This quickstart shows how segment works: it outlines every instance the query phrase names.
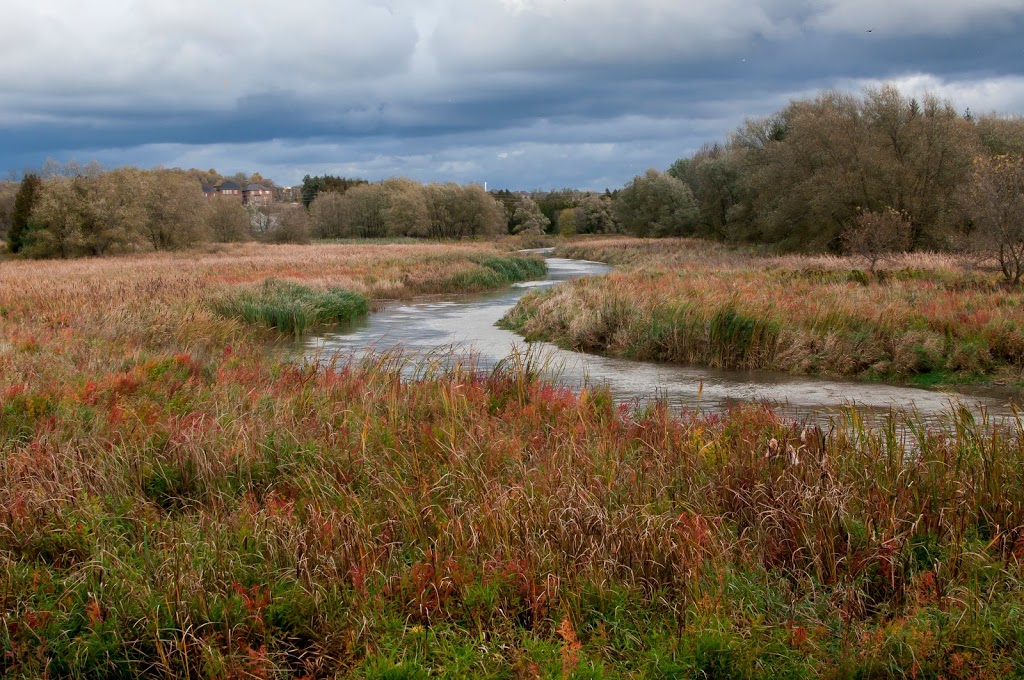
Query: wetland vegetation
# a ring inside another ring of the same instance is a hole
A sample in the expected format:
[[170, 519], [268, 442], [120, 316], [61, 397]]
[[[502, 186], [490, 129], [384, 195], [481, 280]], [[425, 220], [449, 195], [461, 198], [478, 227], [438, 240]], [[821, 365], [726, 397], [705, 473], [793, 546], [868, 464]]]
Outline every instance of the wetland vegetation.
[[937, 254], [906, 254], [890, 256], [876, 273], [867, 272], [858, 259], [833, 256], [764, 256], [698, 240], [598, 239], [560, 247], [560, 255], [617, 263], [619, 270], [606, 277], [581, 279], [555, 289], [529, 294], [503, 321], [529, 338], [549, 339], [570, 348], [633, 358], [698, 364], [725, 368], [756, 369], [925, 384], [993, 381], [1019, 383], [1024, 355], [1024, 295], [1018, 287], [1004, 284], [998, 271], [980, 269], [961, 257]]
[[951, 413], [942, 428], [910, 424], [914, 441], [903, 444], [893, 428], [869, 431], [850, 410], [846, 427], [830, 431], [785, 421], [763, 406], [678, 417], [658, 403], [640, 410], [618, 407], [601, 388], [576, 393], [539, 381], [528, 357], [513, 358], [487, 374], [450, 366], [422, 369], [420, 381], [400, 380], [405, 360], [396, 354], [347, 365], [292, 364], [265, 352], [268, 328], [216, 312], [215, 301], [234, 290], [259, 290], [269, 276], [320, 291], [339, 287], [373, 300], [480, 284], [480, 267], [509, 276], [528, 275], [534, 266], [489, 244], [394, 246], [237, 246], [229, 252], [6, 264], [0, 274], [4, 341], [0, 349], [0, 528], [1, 666], [6, 677], [428, 677], [725, 677], [907, 674], [936, 677], [1000, 677], [1020, 671], [1024, 622], [1020, 610], [1024, 491], [1020, 427], [990, 427], [966, 410]]

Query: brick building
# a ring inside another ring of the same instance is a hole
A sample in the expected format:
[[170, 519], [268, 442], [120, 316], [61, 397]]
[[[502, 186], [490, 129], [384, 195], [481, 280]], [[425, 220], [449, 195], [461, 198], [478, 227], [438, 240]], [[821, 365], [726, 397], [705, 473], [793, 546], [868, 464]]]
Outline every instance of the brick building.
[[203, 184], [202, 189], [205, 197], [209, 199], [213, 196], [224, 196], [238, 199], [242, 204], [267, 205], [273, 202], [273, 190], [261, 184], [253, 184], [243, 187], [232, 181], [228, 180], [216, 185]]

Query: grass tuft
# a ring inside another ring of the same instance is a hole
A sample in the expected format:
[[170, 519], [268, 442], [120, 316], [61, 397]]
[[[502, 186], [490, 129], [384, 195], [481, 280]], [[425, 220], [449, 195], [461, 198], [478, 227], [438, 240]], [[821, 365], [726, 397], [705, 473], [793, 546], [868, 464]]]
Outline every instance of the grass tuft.
[[237, 289], [215, 301], [214, 306], [217, 312], [227, 317], [237, 318], [247, 323], [265, 325], [284, 333], [299, 334], [316, 325], [350, 322], [367, 314], [369, 310], [369, 302], [363, 295], [338, 288], [319, 291], [309, 287], [275, 279], [266, 279], [260, 287]]

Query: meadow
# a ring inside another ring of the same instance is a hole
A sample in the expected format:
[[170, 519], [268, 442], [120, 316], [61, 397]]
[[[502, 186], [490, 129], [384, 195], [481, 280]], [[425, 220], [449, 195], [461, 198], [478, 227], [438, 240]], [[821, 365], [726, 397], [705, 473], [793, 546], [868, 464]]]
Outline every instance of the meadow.
[[1004, 677], [1024, 672], [1024, 455], [1020, 425], [995, 428], [965, 411], [951, 411], [943, 426], [925, 427], [912, 419], [870, 432], [851, 410], [844, 426], [829, 431], [783, 420], [762, 406], [721, 414], [672, 414], [662, 403], [631, 411], [597, 388], [576, 393], [537, 380], [539, 356], [515, 356], [487, 374], [443, 362], [421, 368], [419, 382], [401, 380], [406, 359], [392, 353], [345, 366], [286, 362], [265, 347], [283, 329], [258, 316], [249, 321], [217, 305], [260, 289], [268, 278], [320, 292], [343, 290], [369, 300], [475, 287], [529, 268], [494, 245], [243, 246], [226, 252], [65, 262], [4, 262], [0, 268], [0, 666], [3, 677], [334, 678]]
[[1020, 383], [1024, 357], [1024, 291], [1004, 286], [999, 275], [947, 254], [902, 254], [886, 260], [875, 277], [866, 271], [865, 263], [852, 258], [820, 256], [762, 256], [696, 240], [599, 239], [563, 246], [557, 254], [618, 264], [618, 270], [607, 277], [588, 279], [524, 298], [504, 322], [529, 338], [553, 340], [566, 347], [634, 358], [696, 364], [735, 369], [759, 369], [930, 385], [979, 382]]

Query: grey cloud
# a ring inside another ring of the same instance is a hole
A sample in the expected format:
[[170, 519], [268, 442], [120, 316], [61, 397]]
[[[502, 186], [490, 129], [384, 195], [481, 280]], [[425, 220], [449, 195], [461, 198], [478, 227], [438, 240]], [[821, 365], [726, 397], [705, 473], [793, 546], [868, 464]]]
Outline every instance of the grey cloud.
[[797, 27], [791, 19], [772, 16], [768, 10], [773, 3], [726, 0], [712, 3], [682, 2], [675, 0], [638, 0], [623, 2], [614, 0], [572, 1], [556, 2], [501, 2], [453, 3], [433, 37], [432, 46], [443, 68], [455, 71], [497, 71], [579, 66], [630, 65], [636, 66], [725, 55], [741, 48], [746, 41], [759, 37], [782, 38], [794, 35]]
[[[808, 96], [826, 86], [854, 89], [886, 79], [935, 90], [977, 110], [1022, 111], [1019, 78], [1024, 71], [1024, 54], [1015, 38], [1024, 28], [1024, 3], [995, 0], [966, 3], [913, 1], [758, 0], [711, 2], [668, 0], [379, 0], [370, 3], [311, 0], [292, 10], [265, 0], [177, 3], [135, 2], [133, 12], [115, 11], [116, 4], [43, 0], [15, 4], [0, 36], [0, 169], [38, 165], [47, 156], [118, 163], [181, 165], [260, 170], [282, 182], [335, 168], [376, 178], [407, 173], [419, 179], [470, 179], [485, 175], [513, 186], [618, 185], [649, 166], [663, 167], [708, 139], [722, 139], [746, 117], [770, 114], [793, 96]], [[863, 32], [886, 9], [906, 22]]]
[[846, 0], [817, 0], [814, 15], [809, 24], [815, 28], [841, 32], [861, 33], [868, 30], [901, 35], [956, 34], [979, 26], [996, 27], [1000, 22], [1020, 16], [1024, 9], [1024, 3], [1020, 0], [932, 0], [923, 3], [918, 0], [860, 0], [853, 2]]
[[[132, 11], [125, 12], [121, 3], [84, 3], [73, 0], [48, 0], [34, 4], [18, 3], [0, 31], [0, 88], [22, 94], [59, 92], [66, 96], [118, 95], [124, 99], [141, 97], [218, 108], [232, 105], [236, 99], [273, 87], [315, 92], [358, 84], [392, 73], [407, 71], [419, 37], [411, 17], [390, 12], [387, 8], [358, 2], [306, 1], [300, 11], [269, 0], [222, 0], [216, 3], [194, 0], [132, 3]], [[27, 33], [32, 40], [18, 39]]]

